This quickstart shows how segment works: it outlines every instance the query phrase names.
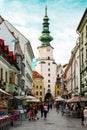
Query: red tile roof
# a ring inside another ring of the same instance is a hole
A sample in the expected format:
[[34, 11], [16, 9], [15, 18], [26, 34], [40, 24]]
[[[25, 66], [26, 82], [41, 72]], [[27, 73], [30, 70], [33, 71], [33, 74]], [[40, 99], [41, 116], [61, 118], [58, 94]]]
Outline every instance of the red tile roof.
[[0, 45], [4, 44], [4, 40], [0, 39]]
[[13, 59], [15, 62], [16, 60], [16, 56], [14, 54]]
[[12, 51], [8, 51], [10, 52], [6, 55], [12, 57], [13, 56], [13, 52]]
[[9, 51], [8, 45], [5, 45], [4, 47], [4, 51]]
[[3, 44], [3, 49], [2, 50], [4, 54], [7, 50], [6, 56], [7, 55], [9, 58], [9, 62], [11, 62], [16, 61], [16, 57], [17, 56], [13, 55], [13, 51], [9, 51], [9, 49], [8, 45], [4, 45], [4, 40], [0, 39], [0, 46], [2, 47]]
[[43, 79], [43, 76], [38, 73], [37, 71], [33, 71], [33, 78], [38, 78]]

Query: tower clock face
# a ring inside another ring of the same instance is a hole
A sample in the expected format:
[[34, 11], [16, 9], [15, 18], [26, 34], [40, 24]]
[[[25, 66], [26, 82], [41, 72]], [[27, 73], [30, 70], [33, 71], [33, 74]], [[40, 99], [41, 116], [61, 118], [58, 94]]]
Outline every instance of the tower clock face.
[[50, 48], [47, 48], [47, 51], [50, 51]]

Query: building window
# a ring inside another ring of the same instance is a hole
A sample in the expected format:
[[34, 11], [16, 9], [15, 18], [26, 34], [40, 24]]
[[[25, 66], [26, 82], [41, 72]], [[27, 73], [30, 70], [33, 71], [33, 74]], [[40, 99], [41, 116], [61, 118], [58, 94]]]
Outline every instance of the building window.
[[59, 85], [57, 85], [58, 90], [59, 89]]
[[50, 63], [47, 64], [50, 66]]
[[40, 96], [40, 101], [42, 101], [42, 98]]
[[50, 71], [50, 68], [48, 68], [48, 71]]
[[87, 25], [86, 27], [86, 39], [87, 37]]
[[3, 79], [3, 69], [1, 67], [1, 79]]
[[40, 92], [40, 96], [42, 96], [42, 92]]
[[59, 95], [59, 91], [57, 91], [57, 95]]
[[38, 85], [35, 87], [38, 88]]
[[82, 34], [82, 45], [83, 43], [83, 32]]
[[49, 90], [48, 88], [48, 92], [51, 92], [50, 88]]
[[40, 86], [40, 89], [42, 89], [42, 86]]
[[48, 57], [48, 60], [50, 60], [50, 57]]
[[48, 85], [48, 88], [50, 88], [50, 85]]
[[38, 95], [38, 92], [36, 90], [36, 95]]
[[7, 72], [6, 70], [5, 76], [5, 80], [7, 83], [8, 74], [7, 76]]
[[86, 44], [86, 61], [87, 59], [87, 42]]
[[47, 75], [50, 76], [50, 74]]
[[83, 65], [83, 51], [82, 53], [82, 67]]
[[50, 80], [47, 81], [50, 83]]

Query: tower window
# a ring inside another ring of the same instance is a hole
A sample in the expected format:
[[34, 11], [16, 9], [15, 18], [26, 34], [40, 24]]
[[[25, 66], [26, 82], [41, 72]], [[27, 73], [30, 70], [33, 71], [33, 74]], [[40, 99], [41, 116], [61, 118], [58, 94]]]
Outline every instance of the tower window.
[[50, 57], [48, 57], [48, 60], [50, 60]]
[[47, 64], [50, 65], [50, 63]]
[[50, 83], [50, 80], [47, 81]]
[[50, 74], [47, 75], [50, 76]]
[[48, 71], [50, 71], [50, 68], [48, 68]]
[[48, 88], [50, 88], [50, 85], [48, 85]]

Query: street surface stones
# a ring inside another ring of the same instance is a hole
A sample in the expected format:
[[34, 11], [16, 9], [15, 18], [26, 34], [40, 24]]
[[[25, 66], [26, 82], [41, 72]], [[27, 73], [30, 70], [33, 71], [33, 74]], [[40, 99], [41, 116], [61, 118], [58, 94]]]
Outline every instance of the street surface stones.
[[87, 126], [81, 126], [81, 119], [78, 118], [66, 117], [66, 115], [63, 115], [62, 117], [61, 113], [57, 113], [55, 108], [51, 109], [53, 110], [50, 109], [48, 115], [47, 114], [47, 118], [45, 121], [43, 117], [41, 119], [40, 112], [38, 112], [39, 120], [34, 120], [36, 121], [32, 120], [30, 121], [27, 119], [23, 121], [22, 122], [20, 126], [20, 124], [16, 125], [15, 125], [8, 130], [87, 130]]

